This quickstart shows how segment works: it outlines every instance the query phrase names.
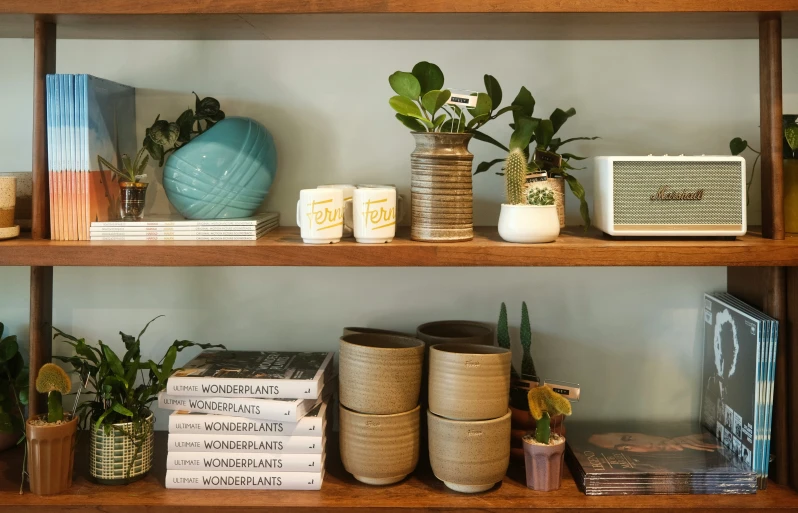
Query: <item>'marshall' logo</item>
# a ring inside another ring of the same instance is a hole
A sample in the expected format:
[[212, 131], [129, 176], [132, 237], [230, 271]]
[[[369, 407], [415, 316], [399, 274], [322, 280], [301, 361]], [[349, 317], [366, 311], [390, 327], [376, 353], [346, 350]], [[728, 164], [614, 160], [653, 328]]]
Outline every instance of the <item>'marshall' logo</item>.
[[703, 199], [704, 189], [699, 189], [695, 192], [691, 192], [686, 190], [679, 192], [672, 189], [666, 185], [661, 187], [660, 187], [656, 193], [650, 196], [651, 201], [668, 201], [672, 200], [683, 201], [698, 201]]

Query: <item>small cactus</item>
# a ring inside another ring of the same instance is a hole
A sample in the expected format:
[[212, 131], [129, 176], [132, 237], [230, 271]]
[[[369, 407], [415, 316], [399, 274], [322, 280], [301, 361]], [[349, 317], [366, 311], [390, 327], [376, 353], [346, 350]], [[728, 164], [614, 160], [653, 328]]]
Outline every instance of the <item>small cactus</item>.
[[532, 388], [527, 395], [530, 413], [536, 421], [535, 438], [537, 442], [544, 444], [549, 444], [550, 438], [550, 416], [562, 414], [568, 416], [572, 414], [572, 408], [570, 403], [565, 397], [555, 392], [548, 384], [543, 386]]
[[547, 186], [541, 186], [530, 188], [527, 198], [527, 204], [539, 206], [549, 206], [555, 204], [554, 194], [550, 186], [546, 185]]
[[526, 179], [527, 169], [527, 164], [526, 157], [521, 149], [514, 149], [508, 155], [505, 166], [506, 195], [508, 204], [514, 205], [525, 204], [524, 187]]
[[528, 309], [526, 303], [522, 301], [522, 319], [520, 329], [520, 339], [523, 350], [522, 365], [522, 376], [537, 376], [533, 359], [531, 355], [531, 347], [532, 335]]
[[67, 394], [71, 391], [72, 383], [67, 373], [60, 367], [51, 363], [46, 363], [40, 370], [35, 383], [38, 393], [48, 393], [48, 422], [52, 423], [56, 422], [63, 421], [62, 394]]

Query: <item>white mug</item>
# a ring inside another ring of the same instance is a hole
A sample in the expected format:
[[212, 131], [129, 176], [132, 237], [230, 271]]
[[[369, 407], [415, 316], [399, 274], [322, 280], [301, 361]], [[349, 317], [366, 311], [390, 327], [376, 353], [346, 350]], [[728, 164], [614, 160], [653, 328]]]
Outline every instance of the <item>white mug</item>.
[[[406, 212], [405, 207], [404, 197], [397, 193], [397, 211], [396, 209], [397, 217], [397, 223], [401, 222], [404, 218]], [[358, 184], [357, 187], [359, 189], [382, 189], [389, 188], [396, 189], [396, 185], [392, 184]]]
[[352, 211], [352, 205], [351, 201], [353, 197], [353, 193], [357, 186], [353, 184], [326, 184], [317, 186], [318, 189], [327, 188], [335, 188], [343, 190], [344, 208], [344, 218], [343, 237], [353, 237], [353, 231], [352, 226], [353, 222]]
[[337, 188], [325, 188], [323, 189], [304, 189], [300, 191], [300, 198], [297, 204], [296, 218], [297, 224], [300, 228], [303, 241], [309, 244], [319, 244], [336, 243], [340, 241], [343, 232], [344, 218], [343, 214], [344, 210], [343, 191]]
[[395, 188], [359, 188], [354, 191], [353, 204], [353, 221], [354, 235], [358, 243], [382, 243], [391, 242], [395, 236], [397, 217], [397, 196]]

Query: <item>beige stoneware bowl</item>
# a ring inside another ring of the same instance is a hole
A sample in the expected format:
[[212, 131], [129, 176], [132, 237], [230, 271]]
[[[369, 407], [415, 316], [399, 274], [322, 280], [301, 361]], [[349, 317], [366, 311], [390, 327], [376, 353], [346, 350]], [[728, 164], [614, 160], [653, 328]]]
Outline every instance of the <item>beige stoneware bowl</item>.
[[390, 335], [406, 337], [413, 337], [413, 335], [411, 334], [395, 331], [375, 328], [361, 327], [344, 327], [343, 330], [343, 336], [355, 334], [373, 334]]
[[512, 356], [510, 350], [493, 346], [470, 344], [442, 344], [430, 347], [429, 358], [429, 408], [432, 413], [446, 418], [460, 420], [481, 420], [498, 418], [506, 413], [509, 403], [510, 373]]
[[373, 485], [385, 485], [395, 483], [402, 480], [415, 469], [419, 456], [419, 434], [420, 406], [407, 412], [388, 415], [372, 415], [357, 413], [340, 405], [340, 456], [345, 469], [359, 481]]
[[505, 415], [495, 419], [479, 421], [458, 421], [443, 418], [427, 411], [430, 462], [434, 475], [450, 489], [465, 493], [474, 493], [486, 491], [502, 480], [509, 468], [510, 450], [511, 413], [507, 408]]
[[428, 346], [446, 343], [466, 343], [492, 345], [494, 338], [493, 329], [489, 326], [483, 323], [472, 321], [450, 320], [425, 323], [418, 327], [416, 336], [425, 342]]
[[370, 414], [392, 414], [410, 411], [418, 406], [425, 346], [423, 342], [413, 337], [376, 333], [361, 333], [344, 336], [340, 339], [339, 352], [339, 384], [340, 403], [353, 411]]

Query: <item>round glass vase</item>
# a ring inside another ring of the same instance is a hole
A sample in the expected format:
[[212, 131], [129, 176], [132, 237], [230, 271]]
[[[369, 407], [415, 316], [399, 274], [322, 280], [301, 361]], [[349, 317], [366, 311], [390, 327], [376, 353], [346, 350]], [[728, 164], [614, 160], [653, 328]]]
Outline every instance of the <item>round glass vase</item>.
[[149, 184], [140, 182], [120, 182], [120, 215], [122, 220], [127, 221], [138, 221], [143, 219], [147, 188]]
[[90, 473], [96, 482], [107, 485], [122, 485], [131, 483], [144, 477], [151, 470], [153, 463], [154, 435], [154, 416], [151, 412], [147, 417], [137, 422], [119, 423], [108, 426], [92, 427], [90, 439]]

